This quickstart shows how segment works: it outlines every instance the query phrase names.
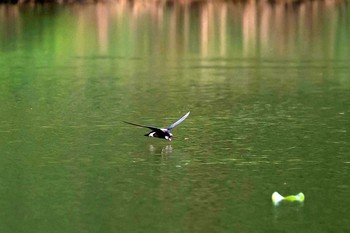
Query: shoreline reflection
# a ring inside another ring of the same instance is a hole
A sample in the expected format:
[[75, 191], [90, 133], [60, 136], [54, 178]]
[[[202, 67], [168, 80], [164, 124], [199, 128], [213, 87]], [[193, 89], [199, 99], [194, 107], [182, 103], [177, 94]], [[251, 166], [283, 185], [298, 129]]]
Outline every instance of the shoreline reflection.
[[[308, 54], [311, 50], [315, 57], [332, 56], [335, 52], [337, 43], [347, 40], [346, 36], [337, 34], [338, 28], [346, 26], [348, 8], [343, 1], [309, 1], [294, 3], [278, 1], [274, 4], [264, 1], [255, 2], [217, 1], [133, 1], [121, 0], [116, 2], [104, 3], [98, 3], [91, 5], [54, 6], [50, 5], [0, 5], [0, 36], [3, 44], [0, 49], [9, 49], [7, 41], [14, 45], [37, 21], [35, 17], [41, 17], [37, 10], [53, 13], [67, 8], [78, 16], [78, 20], [68, 30], [66, 25], [47, 25], [38, 34], [42, 33], [41, 37], [64, 35], [68, 33], [74, 37], [73, 41], [71, 36], [54, 40], [60, 42], [61, 53], [70, 53], [73, 47], [79, 49], [74, 52], [85, 55], [91, 46], [98, 46], [100, 55], [113, 54], [135, 56], [154, 54], [175, 58], [189, 51], [199, 54], [204, 58], [230, 56], [238, 57], [275, 56], [295, 55], [303, 51]], [[314, 44], [320, 36], [327, 37], [327, 44], [323, 45]], [[153, 42], [145, 46], [140, 47], [139, 39]], [[29, 20], [23, 20], [24, 12], [31, 15]], [[19, 46], [12, 46], [12, 50], [19, 50]], [[331, 25], [325, 28], [325, 21]], [[31, 12], [29, 8], [37, 9]], [[57, 17], [69, 17], [65, 15]]]

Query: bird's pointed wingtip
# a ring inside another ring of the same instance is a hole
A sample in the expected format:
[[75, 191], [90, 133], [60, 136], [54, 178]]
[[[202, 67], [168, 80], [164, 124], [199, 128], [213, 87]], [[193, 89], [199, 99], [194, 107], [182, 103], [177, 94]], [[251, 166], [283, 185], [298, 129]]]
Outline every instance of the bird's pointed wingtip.
[[187, 118], [190, 114], [190, 111], [188, 111], [183, 117], [182, 116], [183, 120]]

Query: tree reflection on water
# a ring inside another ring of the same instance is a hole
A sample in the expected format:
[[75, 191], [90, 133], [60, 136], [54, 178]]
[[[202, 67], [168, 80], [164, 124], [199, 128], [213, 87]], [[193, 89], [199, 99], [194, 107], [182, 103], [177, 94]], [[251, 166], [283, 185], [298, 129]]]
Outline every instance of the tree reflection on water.
[[[233, 53], [240, 57], [265, 56], [290, 53], [297, 50], [312, 49], [317, 58], [325, 54], [330, 57], [334, 52], [335, 44], [348, 39], [343, 35], [338, 35], [337, 27], [342, 27], [348, 23], [347, 13], [348, 9], [342, 1], [273, 1], [257, 1], [194, 1], [190, 0], [178, 1], [134, 1], [121, 0], [105, 3], [99, 3], [91, 5], [77, 4], [71, 5], [69, 11], [78, 14], [78, 21], [74, 24], [70, 24], [76, 39], [67, 38], [66, 43], [77, 43], [82, 44], [90, 37], [83, 33], [87, 27], [97, 41], [101, 54], [107, 53], [113, 43], [121, 43], [128, 47], [137, 46], [133, 39], [142, 40], [146, 37], [151, 37], [153, 43], [146, 48], [133, 48], [139, 51], [147, 49], [159, 54], [166, 48], [167, 55], [178, 56], [179, 50], [186, 51], [192, 51], [204, 57], [213, 56], [226, 56]], [[21, 35], [30, 22], [22, 22], [22, 12], [28, 12], [28, 8], [33, 8], [33, 20], [43, 12], [54, 13], [62, 8], [49, 5], [4, 5], [0, 6], [0, 36], [10, 39]], [[320, 36], [328, 38], [327, 45], [314, 45]], [[110, 41], [111, 33], [116, 33], [116, 41]], [[56, 30], [66, 30], [66, 25], [56, 25], [61, 28]]]

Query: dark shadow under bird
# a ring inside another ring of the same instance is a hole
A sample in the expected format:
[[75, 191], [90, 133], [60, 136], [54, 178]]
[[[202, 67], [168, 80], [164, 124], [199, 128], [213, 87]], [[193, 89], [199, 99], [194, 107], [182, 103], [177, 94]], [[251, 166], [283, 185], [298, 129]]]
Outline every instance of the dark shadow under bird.
[[172, 129], [186, 119], [190, 113], [191, 112], [188, 112], [182, 117], [174, 123], [167, 128], [161, 128], [150, 126], [143, 125], [139, 124], [131, 123], [132, 122], [122, 121], [125, 123], [132, 125], [150, 129], [152, 131], [144, 135], [145, 136], [160, 138], [171, 141], [173, 137], [173, 135], [170, 130]]

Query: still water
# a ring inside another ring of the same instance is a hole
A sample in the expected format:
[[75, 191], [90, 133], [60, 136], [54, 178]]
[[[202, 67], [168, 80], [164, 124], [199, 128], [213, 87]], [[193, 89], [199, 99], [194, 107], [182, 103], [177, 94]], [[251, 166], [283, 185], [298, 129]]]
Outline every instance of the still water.
[[[257, 232], [350, 232], [350, 224], [347, 217], [350, 209], [350, 139], [349, 135], [350, 97], [350, 10], [347, 4], [318, 1], [288, 5], [280, 4], [183, 1], [179, 3], [144, 1], [116, 1], [116, 3], [76, 5], [0, 5], [0, 232]], [[158, 126], [168, 126], [190, 110], [190, 116], [173, 130], [174, 140], [170, 142], [142, 136], [149, 130], [122, 124], [123, 120]], [[283, 203], [277, 207], [271, 204], [271, 195], [275, 190], [285, 195], [305, 193], [305, 203]]]

